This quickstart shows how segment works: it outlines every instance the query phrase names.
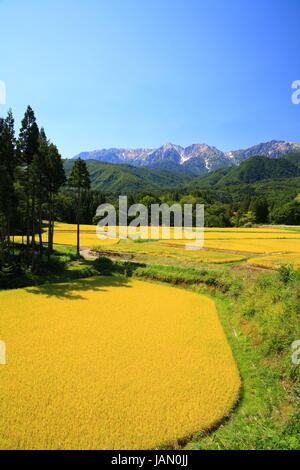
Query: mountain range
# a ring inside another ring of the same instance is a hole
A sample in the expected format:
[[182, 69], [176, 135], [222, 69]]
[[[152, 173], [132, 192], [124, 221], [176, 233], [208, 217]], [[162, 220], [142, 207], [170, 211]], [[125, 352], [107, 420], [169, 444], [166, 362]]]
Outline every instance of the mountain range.
[[[93, 189], [103, 192], [125, 194], [136, 191], [154, 190], [163, 191], [169, 189], [181, 190], [188, 189], [207, 189], [216, 191], [220, 190], [229, 195], [232, 191], [246, 193], [253, 191], [250, 187], [254, 184], [261, 184], [260, 193], [271, 186], [273, 192], [280, 191], [287, 192], [292, 191], [300, 192], [300, 152], [290, 154], [274, 159], [269, 157], [257, 156], [250, 157], [238, 165], [218, 169], [205, 174], [197, 175], [184, 174], [165, 170], [156, 170], [132, 165], [111, 163], [89, 159], [86, 161]], [[73, 159], [67, 159], [64, 163], [65, 170], [68, 175], [74, 163]]]
[[114, 148], [91, 151], [92, 152], [81, 152], [72, 159], [96, 160], [116, 164], [128, 164], [140, 167], [146, 167], [151, 170], [163, 170], [194, 175], [201, 175], [215, 170], [221, 168], [235, 166], [253, 156], [259, 155], [274, 158], [278, 158], [289, 153], [300, 152], [300, 143], [296, 143], [284, 141], [273, 140], [268, 142], [258, 144], [246, 149], [223, 152], [215, 147], [204, 144], [193, 144], [185, 148], [171, 143], [167, 143], [156, 149], [150, 149], [140, 148], [136, 149]]

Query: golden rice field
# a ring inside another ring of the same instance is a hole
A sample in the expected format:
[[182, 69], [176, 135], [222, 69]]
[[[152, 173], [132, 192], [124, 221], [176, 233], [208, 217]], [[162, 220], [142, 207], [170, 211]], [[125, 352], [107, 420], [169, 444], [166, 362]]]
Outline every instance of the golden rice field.
[[[80, 246], [97, 248], [103, 246], [108, 250], [131, 253], [138, 256], [153, 256], [171, 260], [178, 260], [182, 259], [192, 263], [214, 263], [237, 262], [242, 261], [248, 254], [263, 254], [300, 253], [300, 232], [292, 229], [270, 228], [261, 227], [251, 228], [204, 228], [204, 250], [189, 250], [185, 249], [187, 245], [194, 246], [194, 240], [180, 239], [174, 239], [175, 233], [173, 228], [170, 229], [171, 240], [163, 240], [163, 227], [158, 228], [158, 238], [152, 239], [157, 244], [145, 243], [134, 243], [131, 239], [123, 240], [107, 238], [99, 239], [96, 235], [96, 225], [81, 225]], [[54, 244], [76, 246], [76, 225], [55, 222]], [[114, 229], [124, 235], [127, 229], [131, 233], [132, 227], [110, 227], [110, 231]], [[47, 244], [47, 233], [46, 230], [43, 234], [43, 241]], [[151, 229], [147, 233], [143, 236], [151, 240]], [[22, 237], [15, 237], [16, 241], [20, 241]]]
[[278, 269], [281, 265], [286, 264], [290, 264], [296, 269], [300, 269], [300, 253], [293, 253], [289, 254], [285, 254], [252, 258], [247, 261], [248, 265], [265, 268]]
[[231, 233], [229, 232], [246, 233], [283, 233], [283, 234], [291, 232], [291, 233], [295, 233], [295, 229], [291, 227], [284, 228], [276, 227], [265, 227], [258, 226], [260, 227], [252, 227], [254, 228], [244, 227], [205, 227], [205, 232], [226, 232]]
[[[228, 251], [234, 251], [246, 253], [255, 253], [300, 252], [300, 233], [295, 231], [275, 228], [263, 228], [205, 228], [204, 233], [204, 248]], [[99, 239], [96, 235], [95, 231], [96, 227], [92, 225], [83, 225], [81, 228], [81, 246], [87, 246], [116, 245], [119, 239]], [[68, 224], [56, 223], [55, 227], [54, 242], [60, 244], [65, 244], [76, 245], [76, 225]], [[175, 240], [176, 233], [172, 227], [170, 230], [171, 239], [163, 240], [163, 227], [158, 227], [158, 238], [161, 244], [167, 245], [171, 243], [176, 246], [184, 246], [189, 242], [192, 246], [195, 242], [184, 239]], [[143, 227], [144, 238], [151, 239], [151, 230]], [[117, 233], [125, 234], [126, 227], [110, 227], [111, 230], [116, 229]], [[205, 256], [210, 257], [203, 254], [198, 258], [202, 258], [203, 262], [214, 262], [210, 260], [205, 261]], [[43, 236], [44, 241], [48, 241], [46, 232]], [[130, 235], [132, 227], [127, 228]], [[69, 230], [74, 233], [63, 233]], [[136, 243], [133, 249], [138, 250]]]
[[[76, 231], [77, 229], [77, 225], [75, 224], [71, 224], [59, 222], [55, 222], [54, 225], [55, 231]], [[81, 224], [80, 227], [81, 231], [88, 231], [95, 232], [96, 226], [94, 225], [89, 225]]]
[[48, 285], [0, 292], [0, 333], [7, 346], [7, 364], [0, 367], [1, 392], [0, 401], [0, 449], [146, 449], [153, 448], [209, 427], [228, 414], [238, 397], [240, 384], [239, 374], [217, 314], [215, 303], [209, 298], [172, 287], [119, 278], [82, 279], [72, 283]]
[[[126, 236], [134, 238], [136, 234], [140, 235], [144, 239], [153, 239], [176, 238], [176, 235], [183, 239], [187, 233], [188, 234], [195, 231], [192, 229], [187, 229], [186, 233], [182, 228], [178, 230], [171, 227], [170, 228], [156, 227], [152, 229], [149, 227], [113, 226], [107, 227], [98, 230], [103, 234], [103, 241], [113, 243], [117, 241], [119, 236], [122, 237]], [[69, 224], [57, 222], [55, 224], [55, 232], [60, 234], [59, 235], [60, 240], [64, 232], [76, 232], [77, 228], [76, 224]], [[90, 235], [98, 239], [97, 243], [101, 243], [101, 239], [96, 236], [96, 231], [97, 227], [94, 225], [80, 225], [81, 234], [86, 235]], [[111, 232], [109, 239], [107, 241], [107, 232]], [[115, 233], [116, 238], [113, 238], [113, 233]]]
[[[186, 231], [180, 229], [157, 227], [152, 229], [147, 227], [136, 228], [134, 227], [117, 227], [114, 226], [110, 227], [104, 227], [104, 232], [111, 231], [115, 231], [116, 235], [126, 233], [129, 237], [137, 232], [142, 234], [145, 239], [164, 239], [165, 236], [170, 236], [174, 240], [178, 234], [180, 239], [189, 239], [189, 233], [195, 233], [196, 230], [199, 233], [204, 233], [206, 239], [222, 239], [243, 238], [300, 238], [300, 233], [290, 230], [270, 228], [207, 228], [203, 229], [187, 228]], [[55, 222], [55, 232], [68, 231], [76, 231], [77, 227], [75, 224], [70, 224]], [[81, 225], [81, 233], [88, 232], [93, 236], [96, 232], [96, 225]]]
[[266, 240], [273, 239], [300, 239], [300, 233], [291, 232], [285, 231], [287, 232], [273, 232], [255, 231], [254, 228], [252, 232], [219, 232], [221, 231], [215, 232], [209, 232], [205, 231], [205, 240], [213, 240], [217, 239], [222, 240], [247, 239], [251, 240], [254, 239], [268, 239]]
[[[126, 253], [134, 255], [143, 255], [156, 257], [159, 263], [160, 258], [168, 259], [168, 258], [180, 261], [181, 260], [192, 261], [200, 263], [212, 263], [217, 264], [242, 261], [245, 257], [241, 255], [219, 252], [200, 250], [191, 250], [175, 247], [163, 246], [158, 244], [144, 243], [135, 243], [129, 240], [122, 240], [111, 248], [112, 253]], [[110, 248], [106, 247], [104, 251], [109, 252]], [[93, 248], [97, 249], [97, 245]]]
[[232, 240], [219, 240], [215, 241], [209, 240], [205, 240], [204, 247], [238, 251], [256, 253], [288, 252], [300, 252], [300, 238], [291, 240], [289, 239], [270, 239], [266, 240], [260, 239], [254, 239], [250, 240], [246, 239]]
[[[101, 240], [97, 237], [95, 233], [87, 233], [83, 231], [80, 234], [80, 242], [81, 246], [101, 246], [112, 245], [116, 244], [120, 240], [105, 239], [107, 240]], [[54, 244], [65, 245], [76, 246], [77, 242], [77, 235], [75, 231], [71, 232], [65, 232], [55, 228], [54, 233]], [[48, 232], [43, 232], [42, 237], [43, 243], [48, 243]], [[16, 236], [15, 239], [16, 242], [22, 242], [22, 236]], [[37, 234], [35, 237], [36, 242], [38, 242], [39, 238]]]
[[[288, 252], [295, 252], [300, 253], [300, 238], [294, 239], [262, 239], [258, 238], [250, 239], [243, 238], [237, 239], [230, 239], [226, 240], [222, 239], [211, 240], [205, 238], [204, 244], [204, 248], [232, 251], [250, 253], [259, 253], [263, 254], [265, 253]], [[185, 245], [187, 241], [181, 240], [175, 240], [169, 241], [161, 240], [160, 244], [169, 244], [181, 246]]]

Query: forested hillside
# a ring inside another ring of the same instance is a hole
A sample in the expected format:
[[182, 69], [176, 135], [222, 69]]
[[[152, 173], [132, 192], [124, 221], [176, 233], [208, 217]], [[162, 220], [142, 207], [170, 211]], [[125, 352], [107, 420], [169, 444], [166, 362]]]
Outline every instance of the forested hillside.
[[[251, 157], [238, 166], [222, 168], [207, 174], [199, 176], [184, 175], [179, 173], [166, 171], [156, 171], [125, 164], [114, 164], [90, 160], [85, 161], [90, 173], [92, 191], [85, 195], [85, 202], [82, 218], [85, 223], [90, 223], [96, 210], [98, 201], [109, 201], [117, 206], [119, 194], [126, 194], [130, 196], [131, 203], [144, 202], [147, 206], [153, 202], [158, 203], [165, 202], [172, 204], [177, 202], [181, 204], [190, 203], [205, 203], [205, 223], [209, 226], [241, 226], [245, 224], [266, 223], [276, 223], [299, 224], [299, 204], [297, 196], [300, 192], [300, 153], [293, 153], [277, 159], [258, 156]], [[75, 212], [74, 195], [68, 190], [64, 189], [57, 199], [57, 219], [69, 222], [74, 222]], [[74, 161], [67, 160], [64, 164], [67, 174]], [[164, 167], [163, 160], [158, 166]]]
[[201, 188], [230, 186], [244, 183], [249, 184], [258, 182], [258, 181], [270, 179], [275, 180], [289, 178], [300, 176], [300, 154], [289, 154], [285, 156], [277, 159], [260, 156], [254, 156], [250, 158], [236, 167], [223, 168], [215, 171], [209, 174], [198, 176], [193, 181], [194, 184]]
[[[164, 170], [160, 171], [147, 169], [126, 164], [113, 164], [105, 162], [101, 162], [94, 160], [87, 160], [86, 163], [91, 179], [93, 189], [105, 192], [130, 192], [140, 190], [170, 188], [181, 186], [191, 181], [194, 178], [191, 176]], [[65, 160], [64, 167], [67, 175], [74, 164], [74, 160]]]

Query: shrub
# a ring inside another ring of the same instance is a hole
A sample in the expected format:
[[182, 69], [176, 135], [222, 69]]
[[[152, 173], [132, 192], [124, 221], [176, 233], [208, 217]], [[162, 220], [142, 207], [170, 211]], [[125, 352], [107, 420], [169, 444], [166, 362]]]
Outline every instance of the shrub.
[[255, 307], [250, 305], [246, 305], [242, 310], [242, 315], [246, 318], [251, 318], [255, 316], [256, 311]]
[[278, 272], [279, 272], [279, 278], [282, 283], [286, 284], [293, 280], [295, 277], [295, 273], [293, 268], [291, 265], [287, 264], [288, 265], [281, 265]]
[[115, 269], [118, 272], [123, 274], [127, 277], [132, 277], [133, 273], [139, 268], [143, 268], [147, 265], [143, 264], [145, 263], [141, 263], [126, 261], [124, 262], [116, 262], [114, 263]]
[[3, 265], [0, 269], [0, 289], [10, 289], [16, 287], [22, 287], [26, 285], [26, 276], [24, 276], [24, 271], [20, 266], [16, 265], [11, 266], [7, 265]]
[[13, 267], [11, 266], [2, 266], [2, 267], [0, 270], [0, 288], [9, 288], [11, 280], [12, 280], [13, 276]]
[[232, 281], [229, 290], [229, 295], [234, 298], [236, 299], [241, 295], [243, 290], [243, 286], [242, 282], [238, 279], [232, 279]]
[[114, 265], [113, 261], [109, 258], [102, 256], [101, 256], [94, 260], [93, 265], [94, 267], [100, 274], [105, 275], [111, 275], [114, 270]]
[[42, 274], [46, 273], [50, 271], [53, 273], [61, 273], [65, 268], [65, 266], [68, 261], [69, 260], [67, 256], [61, 256], [51, 255], [49, 258], [45, 256], [44, 258], [36, 260], [32, 267], [32, 273], [35, 274]]

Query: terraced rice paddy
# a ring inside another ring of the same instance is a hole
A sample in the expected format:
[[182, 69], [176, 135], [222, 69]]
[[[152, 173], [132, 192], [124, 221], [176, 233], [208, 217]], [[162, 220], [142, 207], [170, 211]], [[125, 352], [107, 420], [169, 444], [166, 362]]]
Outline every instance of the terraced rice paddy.
[[287, 254], [268, 256], [253, 258], [249, 259], [246, 263], [252, 266], [265, 268], [278, 269], [282, 265], [287, 265], [287, 264], [291, 265], [296, 269], [300, 269], [300, 253], [290, 253], [292, 254]]
[[1, 421], [0, 434], [0, 449], [136, 449], [154, 448], [213, 425], [229, 412], [238, 397], [240, 379], [232, 354], [219, 321], [214, 302], [207, 297], [171, 287], [120, 278], [84, 279], [69, 284], [55, 284], [9, 291], [0, 292], [0, 333], [7, 346], [7, 364], [0, 368], [1, 391], [0, 408]]
[[[95, 226], [93, 232], [85, 232], [83, 229], [80, 234], [80, 242], [81, 246], [100, 246], [113, 245], [120, 240], [105, 239], [107, 240], [101, 240], [95, 235]], [[54, 244], [76, 246], [77, 242], [77, 235], [75, 230], [73, 231], [70, 229], [67, 231], [55, 228], [54, 235]], [[48, 232], [43, 232], [42, 237], [43, 243], [48, 243]], [[18, 236], [14, 238], [16, 242], [21, 242], [23, 237]], [[35, 239], [38, 244], [39, 237], [35, 235]]]
[[[300, 238], [296, 239], [261, 239], [257, 238], [249, 239], [244, 238], [236, 239], [228, 239], [226, 240], [222, 239], [210, 240], [205, 238], [204, 244], [204, 248], [245, 253], [262, 253], [295, 252], [300, 253]], [[182, 246], [187, 243], [183, 240], [175, 240], [171, 242], [161, 241], [160, 244], [168, 244], [172, 243], [174, 245]]]
[[300, 238], [291, 240], [287, 239], [255, 239], [247, 240], [249, 239], [229, 240], [216, 240], [218, 241], [206, 240], [203, 247], [217, 249], [230, 250], [251, 253], [266, 253], [289, 252], [300, 252]]
[[[130, 239], [123, 240], [107, 238], [101, 240], [96, 235], [96, 225], [81, 225], [80, 246], [98, 248], [105, 247], [105, 250], [121, 253], [131, 253], [138, 261], [155, 262], [155, 257], [158, 263], [172, 264], [183, 261], [186, 266], [194, 267], [201, 263], [210, 263], [217, 264], [224, 263], [241, 262], [253, 254], [279, 255], [293, 253], [300, 254], [300, 232], [296, 228], [268, 228], [264, 227], [248, 228], [204, 228], [204, 249], [196, 250], [186, 249], [187, 245], [193, 245], [194, 241], [188, 241], [184, 239], [174, 239], [174, 229], [171, 227], [171, 239], [162, 240], [162, 227], [159, 228], [158, 238], [151, 240], [151, 231], [148, 232], [149, 238], [148, 242], [137, 243]], [[55, 223], [54, 244], [76, 246], [76, 224]], [[297, 267], [297, 258], [291, 257], [291, 263]], [[116, 230], [124, 235], [126, 228], [121, 227]], [[47, 244], [47, 234], [46, 231], [43, 235], [43, 241]], [[15, 237], [18, 242], [22, 237]]]
[[[227, 253], [199, 250], [190, 250], [182, 248], [163, 246], [158, 244], [144, 243], [135, 243], [131, 241], [121, 240], [119, 243], [111, 248], [112, 253], [127, 254], [133, 255], [139, 259], [145, 259], [148, 257], [156, 258], [157, 262], [161, 262], [161, 258], [177, 261], [179, 264], [181, 260], [199, 263], [211, 263], [218, 264], [232, 262], [237, 262], [246, 258], [244, 256]], [[106, 253], [110, 251], [110, 247], [106, 247]], [[96, 245], [94, 249], [98, 249]]]
[[[94, 229], [94, 233], [87, 233], [83, 231], [80, 234], [80, 240], [81, 246], [106, 245], [113, 245], [119, 241], [117, 240], [107, 239], [101, 240], [97, 237]], [[54, 230], [54, 242], [55, 244], [76, 246], [77, 240], [77, 236], [75, 230], [73, 233], [69, 233], [57, 230], [58, 231]], [[48, 241], [48, 237], [46, 233], [43, 236], [43, 241], [46, 242]]]
[[209, 232], [211, 231], [205, 231], [205, 240], [213, 240], [217, 239], [222, 240], [247, 239], [247, 240], [258, 239], [258, 240], [265, 239], [269, 240], [270, 239], [300, 239], [300, 234], [293, 232], [264, 232], [263, 229], [259, 230], [252, 229], [252, 232], [243, 232], [235, 231], [237, 232], [229, 231], [231, 232], [223, 231], [224, 232], [218, 231]]

